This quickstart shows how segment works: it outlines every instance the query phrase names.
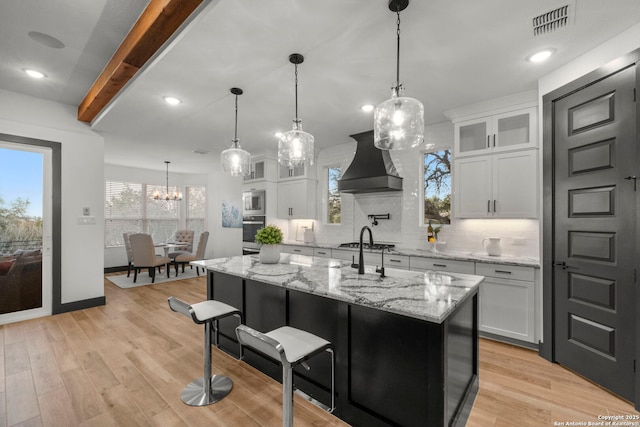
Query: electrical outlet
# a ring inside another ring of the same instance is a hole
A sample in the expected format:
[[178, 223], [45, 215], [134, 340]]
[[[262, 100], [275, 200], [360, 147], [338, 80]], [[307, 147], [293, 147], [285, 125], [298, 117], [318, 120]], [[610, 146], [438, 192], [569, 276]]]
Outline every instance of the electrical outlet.
[[96, 217], [94, 216], [79, 216], [77, 222], [78, 220], [78, 225], [95, 225], [96, 223]]
[[512, 237], [512, 245], [515, 246], [526, 246], [526, 238], [522, 237]]

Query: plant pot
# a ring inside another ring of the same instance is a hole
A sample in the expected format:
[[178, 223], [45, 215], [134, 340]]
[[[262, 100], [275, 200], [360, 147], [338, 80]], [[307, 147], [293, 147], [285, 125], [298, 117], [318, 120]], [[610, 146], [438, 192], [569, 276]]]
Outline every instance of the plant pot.
[[263, 244], [260, 248], [259, 259], [261, 263], [266, 264], [271, 264], [278, 263], [280, 256], [282, 246], [279, 244], [271, 245]]

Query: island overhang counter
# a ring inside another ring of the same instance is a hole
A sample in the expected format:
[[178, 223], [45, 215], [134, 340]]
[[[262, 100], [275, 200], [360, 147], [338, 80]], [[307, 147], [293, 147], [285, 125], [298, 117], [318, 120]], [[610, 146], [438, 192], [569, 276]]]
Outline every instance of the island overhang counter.
[[[257, 255], [252, 255], [197, 261], [191, 264], [207, 269], [207, 297], [230, 304], [242, 310], [246, 325], [264, 332], [286, 325], [309, 331], [333, 343], [336, 357], [335, 385], [337, 393], [335, 415], [354, 426], [452, 426], [465, 424], [478, 389], [478, 288], [484, 277], [464, 274], [408, 271], [387, 269], [384, 278], [371, 266], [361, 275], [346, 261], [297, 255], [282, 254], [278, 264], [261, 264]], [[330, 358], [317, 357], [307, 362], [311, 370], [300, 369], [295, 372], [295, 387], [320, 403], [330, 403]], [[238, 345], [235, 333], [236, 320], [221, 319], [216, 338], [221, 349], [238, 357]], [[281, 381], [281, 368], [270, 359], [250, 349], [245, 349], [245, 361], [275, 379]]]

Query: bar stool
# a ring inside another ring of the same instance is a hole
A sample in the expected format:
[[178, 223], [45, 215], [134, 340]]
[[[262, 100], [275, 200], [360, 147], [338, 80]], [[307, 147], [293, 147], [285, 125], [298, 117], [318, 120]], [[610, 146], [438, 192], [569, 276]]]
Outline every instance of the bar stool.
[[334, 390], [335, 374], [335, 356], [331, 343], [310, 333], [292, 327], [284, 326], [266, 333], [262, 333], [242, 324], [236, 328], [236, 334], [241, 344], [257, 350], [283, 365], [283, 427], [293, 427], [293, 368], [298, 365], [302, 365], [305, 369], [310, 370], [309, 366], [304, 362], [311, 357], [324, 351], [331, 353], [331, 407], [328, 412], [333, 412], [335, 408], [335, 394]]
[[[218, 320], [230, 316], [238, 316], [242, 325], [242, 313], [237, 309], [227, 304], [213, 300], [209, 300], [190, 305], [174, 297], [168, 297], [168, 303], [171, 310], [191, 317], [196, 324], [204, 324], [204, 376], [193, 381], [184, 388], [181, 394], [182, 401], [191, 406], [205, 406], [216, 402], [224, 398], [232, 390], [233, 382], [229, 377], [222, 375], [212, 375], [211, 339], [212, 327], [215, 332], [215, 345], [218, 345], [217, 340]], [[242, 359], [242, 346], [240, 346], [240, 355]]]

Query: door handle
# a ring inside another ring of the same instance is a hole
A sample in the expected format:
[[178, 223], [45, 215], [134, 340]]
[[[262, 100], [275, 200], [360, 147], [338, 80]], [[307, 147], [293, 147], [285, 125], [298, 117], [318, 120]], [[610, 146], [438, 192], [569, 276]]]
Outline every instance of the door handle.
[[636, 190], [636, 184], [638, 177], [634, 176], [629, 176], [623, 179], [628, 180], [633, 180], [634, 190], [635, 192]]
[[568, 269], [570, 267], [568, 266], [567, 266], [565, 262], [553, 262], [552, 266], [553, 265], [555, 267], [559, 267], [564, 270]]

